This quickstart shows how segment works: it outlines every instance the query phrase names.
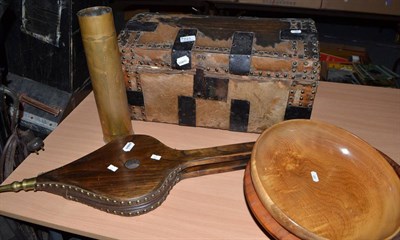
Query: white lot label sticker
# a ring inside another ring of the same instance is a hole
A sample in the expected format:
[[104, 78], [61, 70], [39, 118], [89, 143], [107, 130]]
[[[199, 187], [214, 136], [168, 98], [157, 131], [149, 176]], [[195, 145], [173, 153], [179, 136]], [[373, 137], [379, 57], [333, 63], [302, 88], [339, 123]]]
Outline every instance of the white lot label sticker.
[[119, 168], [111, 164], [106, 168], [109, 169], [111, 171], [116, 172], [118, 169]]
[[177, 57], [176, 63], [180, 66], [182, 66], [187, 64], [191, 61], [190, 60], [188, 56], [183, 56], [178, 58]]
[[161, 156], [160, 155], [152, 154], [151, 157], [151, 159], [156, 160], [160, 160], [161, 158]]
[[311, 176], [313, 181], [315, 182], [319, 182], [319, 178], [317, 172], [313, 171], [311, 171]]
[[192, 35], [188, 36], [184, 36], [180, 37], [180, 41], [181, 43], [186, 42], [194, 42], [196, 40], [196, 36]]
[[125, 146], [123, 147], [123, 151], [128, 152], [132, 150], [132, 148], [136, 145], [132, 142], [127, 142]]

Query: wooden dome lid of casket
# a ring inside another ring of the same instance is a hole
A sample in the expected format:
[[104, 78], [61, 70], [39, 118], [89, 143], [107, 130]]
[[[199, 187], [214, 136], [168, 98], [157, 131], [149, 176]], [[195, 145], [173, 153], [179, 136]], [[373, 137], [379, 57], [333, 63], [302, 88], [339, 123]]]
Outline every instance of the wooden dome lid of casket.
[[[245, 191], [247, 200], [253, 213], [258, 200], [264, 209], [256, 215], [257, 219], [262, 221], [261, 225], [275, 237], [285, 239], [390, 239], [400, 232], [400, 179], [383, 154], [378, 151], [366, 142], [341, 128], [323, 122], [307, 120], [291, 120], [279, 123], [268, 129], [258, 138], [253, 150], [249, 168], [246, 172], [245, 179]], [[282, 231], [277, 234], [269, 229], [271, 223], [274, 231]], [[249, 198], [252, 189], [253, 191], [252, 202]]]

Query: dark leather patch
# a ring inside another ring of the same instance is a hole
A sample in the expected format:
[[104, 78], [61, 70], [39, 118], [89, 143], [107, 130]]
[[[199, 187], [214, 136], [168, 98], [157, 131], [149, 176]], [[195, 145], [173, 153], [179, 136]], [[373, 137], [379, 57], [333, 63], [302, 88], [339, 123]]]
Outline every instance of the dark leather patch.
[[235, 32], [233, 36], [232, 45], [230, 52], [229, 63], [229, 72], [233, 74], [241, 75], [245, 75], [249, 74], [250, 70], [251, 61], [252, 47], [253, 43], [254, 33], [250, 32]]
[[126, 25], [126, 29], [129, 31], [137, 31], [150, 32], [154, 32], [156, 29], [158, 25], [158, 23], [156, 22], [143, 22], [135, 20], [129, 20]]
[[195, 99], [191, 97], [183, 96], [178, 96], [178, 107], [179, 125], [192, 126], [196, 126], [196, 106]]
[[229, 79], [218, 78], [210, 77], [205, 77], [203, 70], [197, 69], [194, 76], [193, 95], [194, 98], [200, 98], [208, 100], [227, 101], [228, 89]]
[[128, 103], [129, 105], [138, 106], [144, 106], [144, 101], [143, 92], [139, 91], [126, 91], [127, 95]]
[[306, 107], [288, 106], [287, 107], [285, 113], [284, 120], [297, 119], [310, 119], [312, 111], [312, 108]]
[[235, 131], [245, 132], [247, 131], [249, 116], [250, 106], [250, 102], [245, 100], [238, 100], [234, 99], [231, 101], [230, 122], [230, 130]]

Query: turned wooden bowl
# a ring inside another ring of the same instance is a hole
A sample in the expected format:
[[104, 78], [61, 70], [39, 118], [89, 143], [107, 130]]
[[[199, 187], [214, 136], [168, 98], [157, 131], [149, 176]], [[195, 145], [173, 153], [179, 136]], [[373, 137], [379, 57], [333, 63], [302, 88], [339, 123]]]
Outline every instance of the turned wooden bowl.
[[261, 134], [253, 149], [250, 165], [251, 184], [259, 202], [265, 209], [264, 215], [258, 214], [257, 218], [270, 217], [270, 223], [276, 222], [284, 239], [390, 239], [400, 232], [400, 180], [394, 169], [380, 152], [361, 139], [345, 130], [323, 122], [307, 120], [290, 120], [275, 125]]

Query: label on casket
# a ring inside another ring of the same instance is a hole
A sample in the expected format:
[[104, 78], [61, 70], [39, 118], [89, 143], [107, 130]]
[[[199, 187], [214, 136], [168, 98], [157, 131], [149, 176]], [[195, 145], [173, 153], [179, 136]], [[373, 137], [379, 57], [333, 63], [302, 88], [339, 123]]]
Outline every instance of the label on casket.
[[196, 40], [196, 36], [192, 35], [188, 36], [184, 36], [180, 37], [180, 41], [181, 43], [186, 42], [194, 42]]
[[176, 63], [180, 66], [182, 66], [187, 64], [191, 61], [190, 60], [188, 56], [183, 56], [178, 58], [177, 57]]

